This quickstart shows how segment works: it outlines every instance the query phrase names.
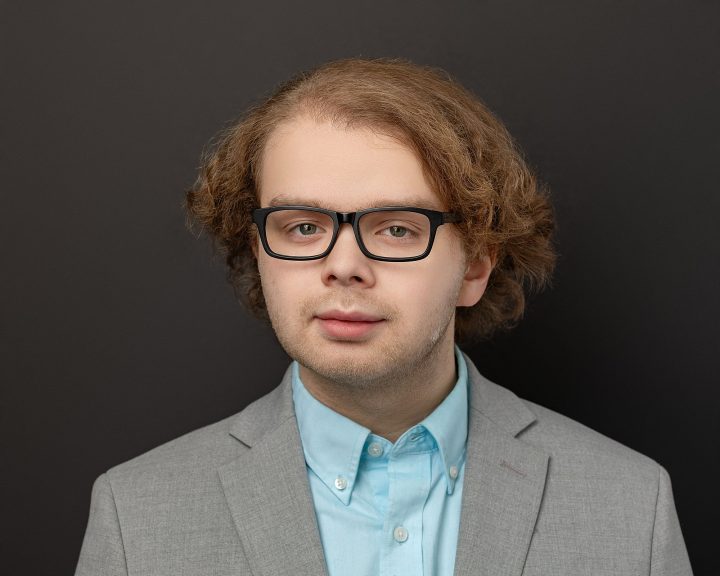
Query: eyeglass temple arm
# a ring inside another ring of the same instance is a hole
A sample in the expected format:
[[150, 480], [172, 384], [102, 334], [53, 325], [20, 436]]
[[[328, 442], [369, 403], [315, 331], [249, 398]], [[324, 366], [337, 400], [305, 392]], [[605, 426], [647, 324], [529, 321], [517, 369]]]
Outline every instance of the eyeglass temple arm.
[[443, 224], [448, 223], [457, 223], [461, 221], [461, 217], [457, 214], [449, 212], [446, 212], [442, 213], [442, 222]]

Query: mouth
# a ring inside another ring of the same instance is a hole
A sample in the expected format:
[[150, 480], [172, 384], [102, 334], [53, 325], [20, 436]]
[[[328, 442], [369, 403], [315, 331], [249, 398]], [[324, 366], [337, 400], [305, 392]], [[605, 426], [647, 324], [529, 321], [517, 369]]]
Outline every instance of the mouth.
[[376, 315], [360, 312], [346, 312], [335, 310], [324, 312], [315, 316], [324, 335], [332, 340], [353, 341], [357, 341], [365, 339], [370, 334], [384, 324], [385, 319]]

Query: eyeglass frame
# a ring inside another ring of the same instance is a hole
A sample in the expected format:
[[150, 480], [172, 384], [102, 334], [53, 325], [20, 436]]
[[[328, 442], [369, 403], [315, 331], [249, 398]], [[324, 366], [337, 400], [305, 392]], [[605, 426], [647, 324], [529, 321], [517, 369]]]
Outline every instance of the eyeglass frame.
[[[423, 208], [403, 206], [386, 206], [373, 208], [352, 212], [341, 212], [315, 207], [296, 205], [284, 205], [262, 208], [257, 208], [252, 211], [252, 218], [260, 233], [261, 242], [266, 253], [272, 257], [285, 260], [303, 261], [321, 259], [325, 257], [332, 251], [339, 235], [340, 225], [348, 223], [352, 226], [356, 241], [362, 253], [367, 257], [374, 260], [392, 262], [416, 261], [426, 258], [432, 250], [437, 229], [441, 225], [448, 223], [457, 223], [463, 220], [455, 212], [444, 212]], [[363, 215], [370, 213], [384, 211], [406, 211], [424, 214], [430, 220], [430, 234], [427, 248], [421, 255], [410, 257], [390, 257], [378, 256], [369, 252], [362, 240], [358, 224]], [[324, 214], [332, 218], [333, 222], [333, 235], [327, 248], [322, 254], [311, 256], [290, 256], [278, 254], [271, 249], [267, 240], [266, 231], [266, 220], [270, 213], [285, 210], [299, 210], [316, 212]]]

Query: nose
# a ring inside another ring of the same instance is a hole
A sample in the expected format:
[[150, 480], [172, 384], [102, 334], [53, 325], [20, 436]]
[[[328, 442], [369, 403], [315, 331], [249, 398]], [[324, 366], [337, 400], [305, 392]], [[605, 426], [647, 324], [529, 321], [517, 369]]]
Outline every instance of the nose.
[[336, 242], [331, 251], [323, 260], [322, 281], [328, 286], [336, 285], [343, 286], [369, 287], [375, 284], [375, 280], [371, 260], [362, 253], [355, 237], [352, 225], [348, 223], [340, 224]]

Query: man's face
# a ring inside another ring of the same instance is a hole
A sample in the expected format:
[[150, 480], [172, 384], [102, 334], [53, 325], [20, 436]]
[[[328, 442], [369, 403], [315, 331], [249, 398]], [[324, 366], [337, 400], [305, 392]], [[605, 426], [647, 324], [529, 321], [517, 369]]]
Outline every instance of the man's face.
[[[256, 251], [262, 286], [271, 322], [281, 345], [292, 358], [322, 378], [353, 387], [410, 375], [440, 350], [453, 353], [455, 305], [473, 305], [480, 298], [487, 278], [466, 279], [466, 264], [461, 241], [451, 223], [439, 227], [431, 253], [425, 259], [407, 262], [382, 262], [365, 257], [358, 246], [351, 225], [342, 224], [332, 253], [319, 260], [291, 261], [272, 258], [257, 244]], [[447, 211], [424, 176], [420, 162], [413, 152], [396, 140], [367, 129], [345, 129], [301, 117], [277, 127], [266, 144], [260, 176], [260, 206], [283, 205], [307, 205], [348, 212], [379, 206], [412, 206]], [[365, 322], [349, 322], [347, 314], [362, 314]]]

